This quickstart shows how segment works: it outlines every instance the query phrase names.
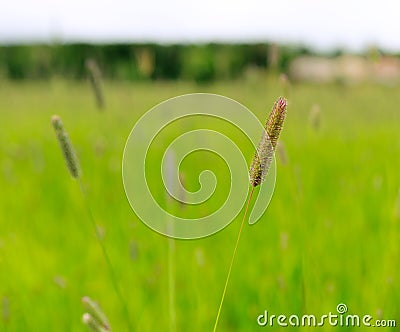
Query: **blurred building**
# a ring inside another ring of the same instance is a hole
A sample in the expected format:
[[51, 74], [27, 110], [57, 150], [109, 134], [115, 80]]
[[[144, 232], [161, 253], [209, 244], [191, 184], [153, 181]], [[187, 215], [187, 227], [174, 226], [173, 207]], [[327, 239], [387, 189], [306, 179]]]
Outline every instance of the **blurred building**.
[[368, 81], [377, 82], [385, 84], [395, 84], [400, 83], [400, 59], [394, 57], [382, 56], [375, 60], [364, 58], [366, 57], [351, 55], [344, 55], [334, 58], [328, 58], [312, 56], [302, 56], [297, 58], [292, 61], [289, 67], [289, 76], [294, 81], [305, 81], [319, 83], [326, 83], [338, 81], [348, 83], [358, 83]]

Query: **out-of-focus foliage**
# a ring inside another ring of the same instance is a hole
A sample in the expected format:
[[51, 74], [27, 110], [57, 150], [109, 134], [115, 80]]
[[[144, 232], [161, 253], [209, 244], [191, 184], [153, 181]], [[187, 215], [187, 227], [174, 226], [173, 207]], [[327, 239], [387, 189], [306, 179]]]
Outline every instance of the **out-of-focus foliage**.
[[[269, 62], [271, 44], [265, 43], [256, 44], [227, 44], [179, 45], [133, 44], [94, 45], [86, 44], [68, 44], [0, 46], [0, 77], [11, 79], [47, 79], [59, 76], [70, 79], [82, 79], [86, 77], [85, 62], [88, 57], [97, 61], [105, 78], [116, 80], [126, 80], [133, 81], [147, 79], [175, 80], [182, 78], [199, 82], [207, 82], [219, 79], [229, 79], [236, 78], [245, 72], [247, 68], [254, 67], [264, 69], [269, 69]], [[290, 60], [299, 55], [310, 54], [309, 50], [297, 47], [277, 47], [278, 53], [277, 69], [282, 72], [286, 72]]]

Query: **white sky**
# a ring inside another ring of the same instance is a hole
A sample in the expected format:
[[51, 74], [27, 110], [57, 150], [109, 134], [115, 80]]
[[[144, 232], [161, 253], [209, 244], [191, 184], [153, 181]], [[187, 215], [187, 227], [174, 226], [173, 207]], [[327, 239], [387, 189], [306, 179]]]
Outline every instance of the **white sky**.
[[400, 0], [325, 0], [204, 0], [200, 1], [184, 0], [139, 0], [106, 0], [1, 0], [0, 11], [0, 43], [24, 41], [91, 41], [98, 42], [121, 41], [187, 42], [208, 41], [274, 41], [286, 43], [300, 43], [320, 49], [331, 49], [337, 47], [344, 47], [354, 50], [358, 50], [373, 44], [392, 51], [400, 51]]

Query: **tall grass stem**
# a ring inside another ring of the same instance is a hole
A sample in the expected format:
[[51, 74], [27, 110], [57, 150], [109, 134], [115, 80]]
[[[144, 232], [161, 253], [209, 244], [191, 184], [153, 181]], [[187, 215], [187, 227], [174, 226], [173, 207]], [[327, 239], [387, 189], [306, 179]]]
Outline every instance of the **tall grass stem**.
[[78, 178], [79, 187], [88, 213], [91, 224], [94, 230], [97, 241], [101, 248], [102, 253], [106, 262], [109, 272], [111, 281], [113, 285], [114, 290], [120, 302], [124, 312], [126, 322], [128, 329], [128, 331], [133, 332], [133, 328], [130, 317], [127, 305], [125, 300], [119, 287], [117, 279], [110, 259], [105, 246], [102, 239], [100, 231], [97, 226], [89, 203], [87, 197], [86, 191], [81, 178]]
[[216, 319], [214, 326], [213, 332], [216, 332], [224, 300], [229, 282], [232, 269], [236, 255], [237, 250], [240, 239], [244, 225], [248, 210], [252, 197], [254, 191], [254, 187], [252, 187], [247, 203], [244, 215], [241, 224], [234, 249], [229, 268], [224, 287]]
[[176, 332], [176, 321], [175, 298], [175, 244], [174, 239], [168, 237], [168, 274], [169, 304], [170, 326], [170, 332]]

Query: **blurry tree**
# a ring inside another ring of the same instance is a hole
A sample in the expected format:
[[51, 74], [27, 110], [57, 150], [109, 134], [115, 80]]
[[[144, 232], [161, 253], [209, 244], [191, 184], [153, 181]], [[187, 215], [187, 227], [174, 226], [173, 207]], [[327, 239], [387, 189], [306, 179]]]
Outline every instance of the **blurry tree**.
[[212, 45], [192, 45], [185, 48], [184, 52], [182, 68], [182, 78], [190, 80], [194, 80], [199, 83], [203, 83], [208, 82], [214, 80], [215, 76], [215, 52]]
[[95, 59], [102, 70], [104, 79], [127, 80], [159, 79], [166, 80], [175, 80], [179, 79], [194, 80], [198, 82], [208, 82], [220, 79], [234, 79], [240, 77], [250, 68], [256, 71], [267, 69], [277, 66], [278, 71], [285, 72], [290, 62], [299, 55], [312, 54], [309, 50], [303, 47], [291, 47], [271, 46], [267, 43], [249, 44], [162, 45], [156, 44], [125, 44], [95, 45], [82, 43], [70, 44], [56, 43], [49, 45], [0, 46], [0, 72], [8, 79], [46, 79], [54, 76], [58, 76], [68, 79], [86, 79], [85, 60], [89, 58]]
[[179, 45], [167, 45], [169, 46], [154, 45], [155, 59], [155, 69], [152, 76], [153, 79], [176, 79], [180, 78], [182, 67], [182, 52], [183, 46]]

